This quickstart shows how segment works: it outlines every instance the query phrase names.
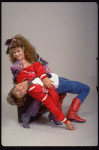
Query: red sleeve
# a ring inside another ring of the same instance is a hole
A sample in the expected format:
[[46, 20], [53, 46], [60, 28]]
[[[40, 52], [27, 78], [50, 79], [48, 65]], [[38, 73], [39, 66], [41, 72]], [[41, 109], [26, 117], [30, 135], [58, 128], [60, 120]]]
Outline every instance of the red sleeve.
[[24, 72], [20, 72], [17, 76], [17, 83], [21, 83], [23, 81], [27, 79], [31, 79], [28, 74]]
[[47, 77], [46, 72], [43, 66], [40, 62], [37, 62], [32, 65], [34, 65], [34, 69], [38, 78], [39, 76], [41, 80]]

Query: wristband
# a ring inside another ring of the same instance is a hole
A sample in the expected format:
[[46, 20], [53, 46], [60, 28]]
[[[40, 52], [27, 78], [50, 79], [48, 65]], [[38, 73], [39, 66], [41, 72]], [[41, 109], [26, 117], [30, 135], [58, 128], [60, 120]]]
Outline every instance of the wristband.
[[66, 117], [63, 121], [63, 123], [67, 123], [68, 121], [68, 119]]
[[43, 80], [43, 79], [48, 77], [46, 76], [48, 75], [45, 74], [41, 75], [40, 79]]

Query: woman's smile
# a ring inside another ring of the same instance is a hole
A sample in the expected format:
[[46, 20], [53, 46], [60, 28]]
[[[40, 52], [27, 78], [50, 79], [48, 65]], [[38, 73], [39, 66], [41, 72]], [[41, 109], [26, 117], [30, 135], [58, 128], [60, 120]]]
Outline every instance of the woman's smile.
[[21, 60], [24, 58], [24, 50], [22, 48], [18, 47], [14, 49], [13, 50], [13, 55], [16, 59]]

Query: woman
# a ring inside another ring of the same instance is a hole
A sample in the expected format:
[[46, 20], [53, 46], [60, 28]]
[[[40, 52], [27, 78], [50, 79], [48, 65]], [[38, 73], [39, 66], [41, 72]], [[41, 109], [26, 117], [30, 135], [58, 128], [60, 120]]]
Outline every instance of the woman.
[[[13, 64], [11, 67], [11, 72], [12, 70], [14, 84], [16, 84], [16, 78], [18, 74], [23, 68], [28, 66], [35, 62], [36, 61], [40, 61], [44, 66], [47, 70], [48, 73], [48, 67], [45, 65], [48, 63], [41, 58], [39, 59], [38, 53], [37, 55], [36, 52], [35, 48], [29, 43], [29, 41], [22, 36], [20, 35], [16, 35], [14, 38], [10, 39], [7, 40], [5, 44], [8, 45], [8, 48], [6, 53], [9, 54], [10, 58], [10, 59]], [[33, 100], [33, 102], [30, 106], [25, 114], [23, 114], [22, 118], [23, 122], [23, 126], [27, 128], [30, 126], [28, 124], [31, 116], [36, 116], [36, 114], [37, 114], [40, 107], [40, 103], [36, 100]], [[47, 78], [43, 80], [44, 85], [49, 88], [52, 86], [52, 81]], [[48, 117], [49, 117], [50, 120], [53, 120], [56, 125], [61, 125], [61, 122], [57, 121], [54, 116], [50, 113]], [[60, 96], [60, 102], [59, 100], [60, 108], [62, 104], [61, 102], [64, 97], [64, 95], [62, 96]], [[8, 96], [9, 98], [9, 95]]]

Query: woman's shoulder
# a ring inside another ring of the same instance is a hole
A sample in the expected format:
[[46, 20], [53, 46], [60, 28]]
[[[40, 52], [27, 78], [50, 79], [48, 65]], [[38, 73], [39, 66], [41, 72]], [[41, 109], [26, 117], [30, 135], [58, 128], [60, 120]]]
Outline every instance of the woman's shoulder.
[[12, 71], [14, 68], [14, 70], [18, 70], [22, 69], [22, 62], [18, 60], [16, 62], [12, 64], [10, 68], [11, 68]]
[[15, 63], [14, 63], [10, 66], [21, 65], [22, 65], [22, 62], [20, 60], [16, 60]]

